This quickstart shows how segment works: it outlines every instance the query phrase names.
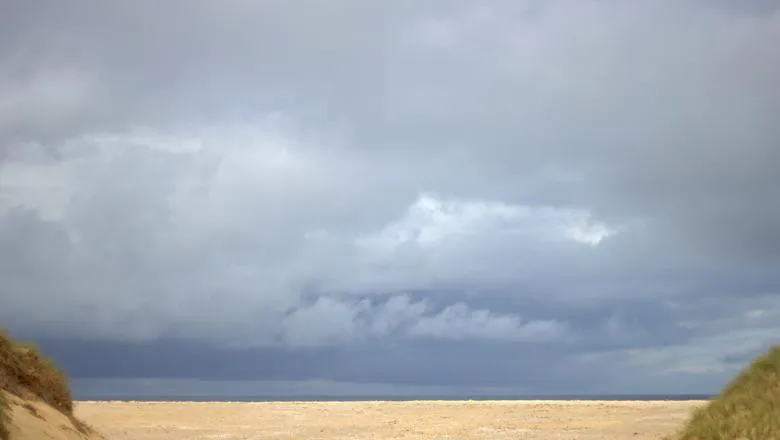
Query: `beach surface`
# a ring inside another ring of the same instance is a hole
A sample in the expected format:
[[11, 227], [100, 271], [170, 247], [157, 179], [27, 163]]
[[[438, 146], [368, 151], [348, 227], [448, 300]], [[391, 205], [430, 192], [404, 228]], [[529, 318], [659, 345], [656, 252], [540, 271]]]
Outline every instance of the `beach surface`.
[[77, 402], [75, 414], [105, 434], [107, 440], [288, 439], [326, 440], [391, 439], [419, 440], [528, 439], [658, 439], [673, 432], [687, 419], [691, 411], [706, 402], [644, 401], [416, 401], [412, 402], [274, 402], [252, 403], [144, 402]]

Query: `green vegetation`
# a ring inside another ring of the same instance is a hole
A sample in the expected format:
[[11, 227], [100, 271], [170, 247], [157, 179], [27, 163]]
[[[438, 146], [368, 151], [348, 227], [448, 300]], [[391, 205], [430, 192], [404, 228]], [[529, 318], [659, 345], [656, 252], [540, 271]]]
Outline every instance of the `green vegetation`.
[[[64, 414], [72, 420], [76, 428], [84, 432], [90, 430], [87, 426], [75, 419], [72, 412], [73, 404], [66, 375], [48, 359], [40, 354], [37, 348], [31, 344], [14, 342], [6, 333], [0, 330], [0, 389], [26, 399], [37, 399], [43, 401]], [[6, 425], [8, 421], [8, 404], [0, 392], [0, 440], [7, 440], [9, 435]]]
[[690, 420], [674, 438], [681, 440], [761, 440], [780, 439], [780, 346], [774, 346], [767, 353], [753, 360], [744, 370], [728, 383], [719, 396], [715, 398], [705, 406], [694, 412]]

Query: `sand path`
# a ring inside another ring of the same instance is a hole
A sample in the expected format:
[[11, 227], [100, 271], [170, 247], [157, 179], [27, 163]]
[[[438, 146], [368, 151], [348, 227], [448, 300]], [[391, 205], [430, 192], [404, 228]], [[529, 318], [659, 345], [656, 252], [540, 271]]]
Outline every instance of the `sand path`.
[[389, 439], [422, 440], [444, 439], [459, 440], [486, 439], [657, 439], [675, 430], [701, 402], [593, 402], [531, 401], [509, 402], [503, 401], [453, 402], [422, 401], [418, 402], [325, 402], [219, 403], [78, 402], [77, 415], [104, 433], [109, 440], [290, 439], [323, 440]]

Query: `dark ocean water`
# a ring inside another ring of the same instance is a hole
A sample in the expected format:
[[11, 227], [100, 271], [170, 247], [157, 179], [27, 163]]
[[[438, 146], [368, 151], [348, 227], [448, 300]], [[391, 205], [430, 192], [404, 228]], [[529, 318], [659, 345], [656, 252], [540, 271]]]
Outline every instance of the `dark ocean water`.
[[366, 395], [352, 396], [348, 395], [310, 396], [302, 395], [270, 396], [239, 396], [213, 395], [209, 396], [183, 395], [162, 395], [148, 396], [134, 395], [84, 394], [75, 396], [77, 400], [86, 401], [90, 400], [105, 401], [143, 401], [154, 402], [167, 401], [200, 402], [289, 402], [297, 401], [318, 402], [343, 401], [420, 401], [424, 400], [465, 401], [469, 400], [480, 401], [496, 400], [503, 401], [534, 400], [571, 400], [616, 401], [676, 401], [707, 400], [712, 396], [691, 394], [683, 395], [521, 395], [442, 395]]

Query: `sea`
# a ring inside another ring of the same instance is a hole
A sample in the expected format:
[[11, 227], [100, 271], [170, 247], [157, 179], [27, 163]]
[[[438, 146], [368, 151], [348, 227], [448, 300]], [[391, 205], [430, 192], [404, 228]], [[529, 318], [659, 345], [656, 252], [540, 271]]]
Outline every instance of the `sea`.
[[554, 394], [532, 395], [381, 395], [285, 395], [278, 396], [268, 395], [253, 395], [249, 396], [233, 395], [150, 395], [77, 393], [74, 397], [76, 401], [109, 401], [180, 402], [324, 402], [399, 401], [518, 401], [543, 400], [566, 401], [691, 401], [708, 400], [713, 396], [702, 394], [648, 394], [564, 395]]

